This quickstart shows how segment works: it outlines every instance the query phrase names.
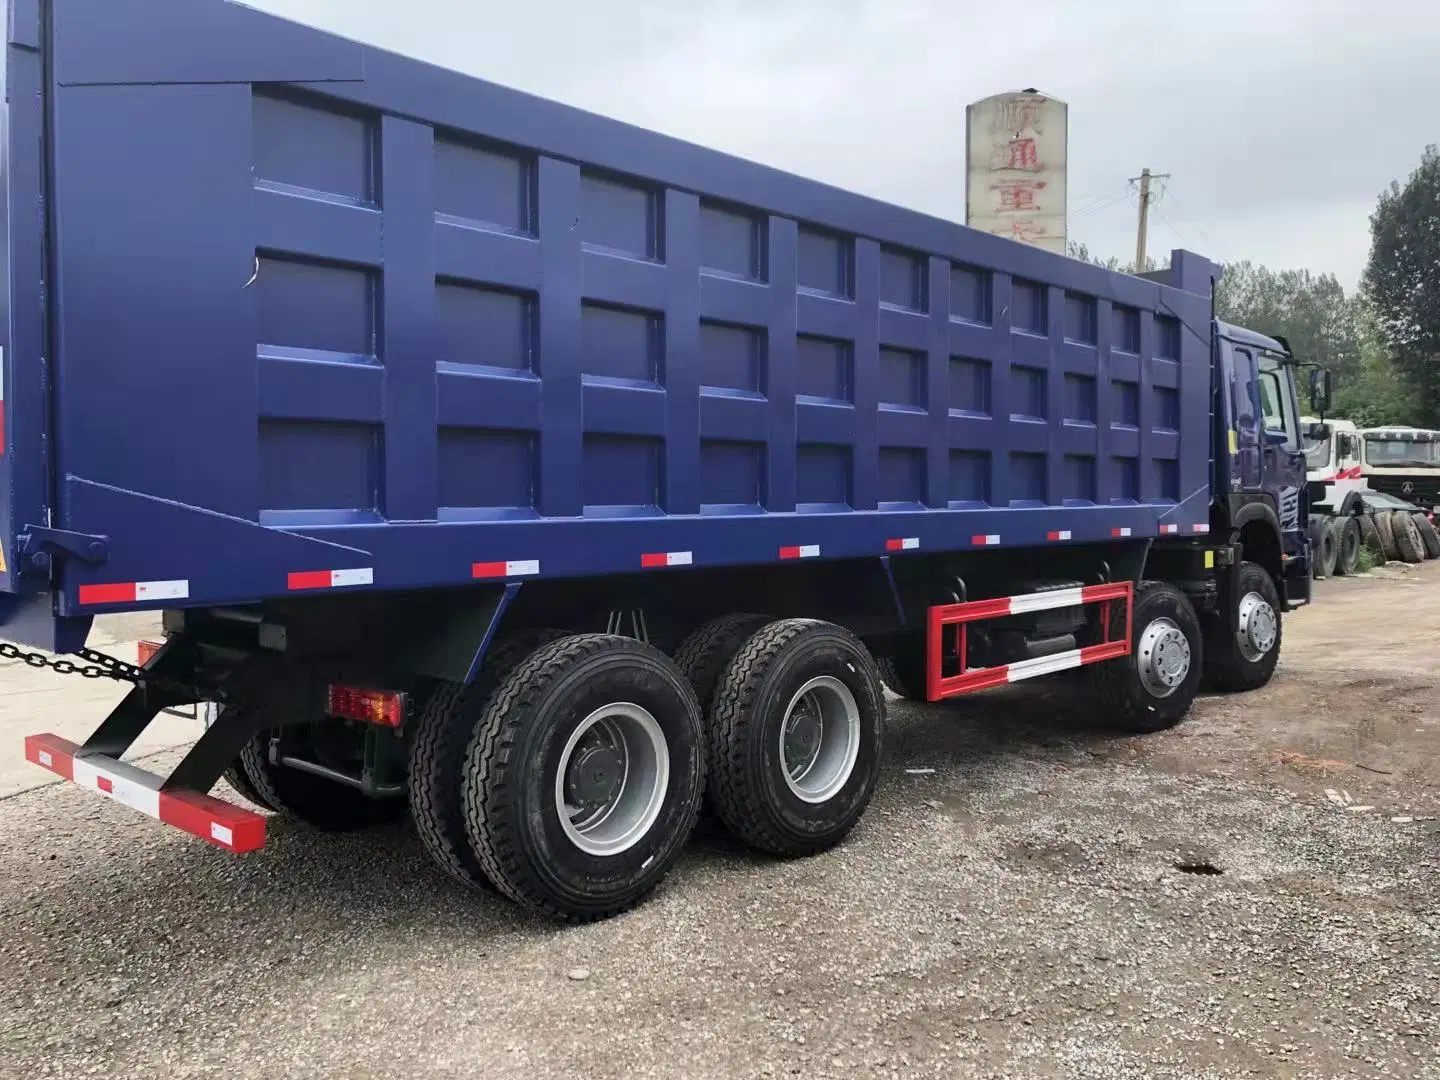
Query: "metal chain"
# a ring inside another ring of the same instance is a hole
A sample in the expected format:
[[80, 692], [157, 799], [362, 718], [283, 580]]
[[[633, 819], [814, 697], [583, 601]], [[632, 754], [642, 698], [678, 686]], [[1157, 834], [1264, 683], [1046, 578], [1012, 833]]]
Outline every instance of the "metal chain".
[[107, 679], [140, 685], [145, 684], [179, 693], [183, 696], [190, 696], [196, 689], [171, 679], [149, 673], [139, 667], [94, 650], [82, 649], [75, 654], [83, 663], [78, 663], [64, 656], [54, 656], [38, 651], [26, 651], [9, 642], [0, 641], [0, 659], [17, 660], [33, 668], [48, 669], [63, 675], [77, 675], [90, 680]]

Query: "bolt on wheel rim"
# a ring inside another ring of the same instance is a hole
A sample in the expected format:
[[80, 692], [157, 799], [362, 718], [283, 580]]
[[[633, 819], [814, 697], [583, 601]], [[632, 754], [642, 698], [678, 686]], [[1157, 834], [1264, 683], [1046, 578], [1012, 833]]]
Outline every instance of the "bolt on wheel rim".
[[807, 681], [791, 699], [781, 726], [779, 748], [783, 772], [790, 791], [803, 802], [819, 804], [835, 796], [844, 786], [853, 772], [860, 746], [860, 711], [853, 694], [843, 682], [831, 676], [820, 676]]
[[1236, 639], [1243, 656], [1251, 663], [1261, 659], [1274, 647], [1278, 634], [1278, 621], [1274, 607], [1259, 593], [1251, 591], [1242, 598], [1238, 611]]
[[632, 703], [612, 703], [594, 711], [574, 729], [561, 753], [554, 784], [555, 805], [564, 834], [575, 847], [593, 856], [611, 856], [629, 849], [648, 833], [659, 815], [668, 786], [669, 759], [668, 744], [658, 723], [649, 711]]
[[1152, 620], [1141, 633], [1136, 649], [1137, 665], [1143, 685], [1152, 696], [1160, 698], [1168, 697], [1185, 681], [1191, 667], [1191, 649], [1188, 639], [1175, 622], [1167, 618]]

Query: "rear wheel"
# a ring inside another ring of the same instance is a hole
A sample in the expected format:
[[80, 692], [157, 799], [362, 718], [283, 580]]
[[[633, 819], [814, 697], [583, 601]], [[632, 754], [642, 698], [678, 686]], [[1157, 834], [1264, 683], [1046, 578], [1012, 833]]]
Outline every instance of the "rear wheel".
[[[270, 760], [270, 740], [281, 732], [262, 732], [246, 746], [240, 755], [240, 766], [257, 794], [278, 813], [322, 831], [339, 832], [366, 828], [398, 820], [406, 813], [406, 802], [403, 796], [372, 798], [357, 788]], [[338, 736], [333, 743], [349, 742], [351, 733], [338, 727], [340, 721], [328, 721], [310, 727], [281, 729], [290, 738], [301, 738], [313, 744], [329, 732]]]
[[1393, 514], [1389, 511], [1383, 511], [1375, 514], [1375, 527], [1384, 553], [1387, 560], [1400, 560], [1402, 556], [1398, 548], [1394, 529]]
[[1239, 601], [1237, 610], [1231, 614], [1231, 629], [1226, 629], [1220, 619], [1212, 620], [1206, 642], [1205, 671], [1208, 680], [1215, 688], [1230, 691], [1245, 691], [1257, 689], [1268, 683], [1272, 677], [1279, 657], [1282, 635], [1281, 605], [1277, 588], [1269, 573], [1256, 563], [1242, 562], [1237, 569]]
[[[1359, 524], [1354, 517], [1345, 517], [1337, 522], [1339, 534], [1338, 555], [1335, 571], [1337, 575], [1347, 576], [1355, 573], [1358, 565], [1361, 537]], [[1439, 536], [1436, 543], [1440, 543]]]
[[1425, 546], [1414, 518], [1409, 512], [1397, 511], [1391, 515], [1391, 524], [1396, 546], [1402, 559], [1409, 564], [1423, 562], [1425, 558]]
[[733, 834], [758, 851], [791, 856], [815, 854], [839, 843], [862, 817], [878, 780], [884, 725], [884, 696], [874, 662], [862, 643], [843, 628], [820, 621], [791, 618], [769, 624], [744, 643], [726, 669], [713, 700], [708, 728], [711, 756], [711, 790], [717, 810]]
[[1374, 515], [1368, 514], [1363, 514], [1357, 519], [1361, 534], [1362, 544], [1369, 553], [1374, 565], [1383, 566], [1387, 561], [1382, 540], [1379, 535]]
[[924, 633], [908, 633], [898, 638], [885, 654], [876, 658], [877, 667], [884, 685], [899, 697], [910, 701], [923, 702], [927, 700], [926, 644]]
[[492, 892], [495, 888], [468, 844], [461, 790], [465, 753], [473, 731], [475, 717], [502, 681], [523, 660], [540, 647], [565, 635], [561, 630], [524, 630], [497, 641], [488, 651], [480, 671], [472, 684], [446, 683], [437, 688], [426, 703], [412, 732], [408, 790], [409, 805], [422, 845], [437, 864], [456, 881]]
[[505, 894], [530, 909], [575, 922], [607, 917], [631, 907], [652, 890], [670, 869], [694, 826], [704, 779], [705, 759], [700, 709], [693, 690], [673, 662], [657, 649], [631, 638], [589, 633], [565, 638], [535, 651], [507, 677], [479, 715], [465, 759], [464, 788], [467, 832], [474, 852], [489, 879]]
[[[1186, 715], [1199, 688], [1201, 676], [1202, 634], [1198, 618], [1185, 594], [1167, 583], [1148, 581], [1140, 583], [1134, 593], [1132, 627], [1133, 650], [1131, 655], [1089, 667], [1093, 689], [1109, 723], [1120, 729], [1135, 733], [1151, 733], [1172, 727]], [[1124, 605], [1112, 605], [1111, 639], [1124, 636]]]
[[1416, 512], [1413, 516], [1424, 546], [1427, 558], [1440, 558], [1440, 534], [1427, 514], [1423, 512]]
[[1332, 519], [1323, 519], [1319, 530], [1320, 538], [1317, 561], [1316, 577], [1326, 578], [1334, 576], [1339, 554], [1339, 534], [1336, 522]]
[[222, 773], [222, 779], [243, 798], [260, 807], [274, 812], [277, 808], [266, 801], [264, 797], [250, 781], [238, 758], [236, 763]]

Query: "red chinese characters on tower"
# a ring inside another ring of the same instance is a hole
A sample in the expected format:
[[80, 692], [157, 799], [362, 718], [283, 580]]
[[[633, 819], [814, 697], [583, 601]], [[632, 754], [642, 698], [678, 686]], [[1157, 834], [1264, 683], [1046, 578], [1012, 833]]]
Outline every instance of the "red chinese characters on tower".
[[1040, 212], [1039, 194], [1047, 187], [1045, 182], [1026, 179], [1000, 181], [990, 186], [998, 195], [998, 209], [1003, 212], [1012, 213]]
[[1008, 145], [1004, 169], [1038, 173], [1040, 169], [1036, 140], [1030, 136], [1013, 139]]

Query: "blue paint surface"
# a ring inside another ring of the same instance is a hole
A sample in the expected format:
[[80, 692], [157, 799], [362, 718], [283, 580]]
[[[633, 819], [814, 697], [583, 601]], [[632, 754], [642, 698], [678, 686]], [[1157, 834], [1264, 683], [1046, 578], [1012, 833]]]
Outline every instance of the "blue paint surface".
[[[1175, 288], [1093, 267], [212, 0], [73, 0], [55, 5], [48, 85], [28, 19], [14, 19], [7, 54], [10, 152], [5, 181], [9, 253], [4, 367], [8, 450], [0, 463], [0, 534], [10, 558], [17, 531], [35, 521], [109, 538], [105, 564], [64, 563], [59, 612], [75, 615], [85, 583], [189, 580], [189, 603], [240, 602], [284, 594], [289, 572], [372, 566], [375, 590], [467, 584], [473, 564], [538, 559], [543, 577], [638, 571], [644, 552], [691, 551], [695, 567], [773, 562], [783, 546], [819, 545], [822, 558], [884, 555], [887, 538], [918, 537], [921, 551], [968, 549], [974, 535], [999, 534], [1002, 546], [1039, 545], [1059, 529], [1081, 542], [1205, 523], [1210, 499], [1212, 360], [1208, 262], [1180, 253]], [[0, 590], [44, 591], [45, 578], [17, 578], [12, 564]], [[49, 187], [32, 151], [44, 135], [53, 164]], [[33, 209], [44, 197], [51, 209], [48, 240]], [[42, 295], [42, 261], [47, 242], [55, 257]]]

